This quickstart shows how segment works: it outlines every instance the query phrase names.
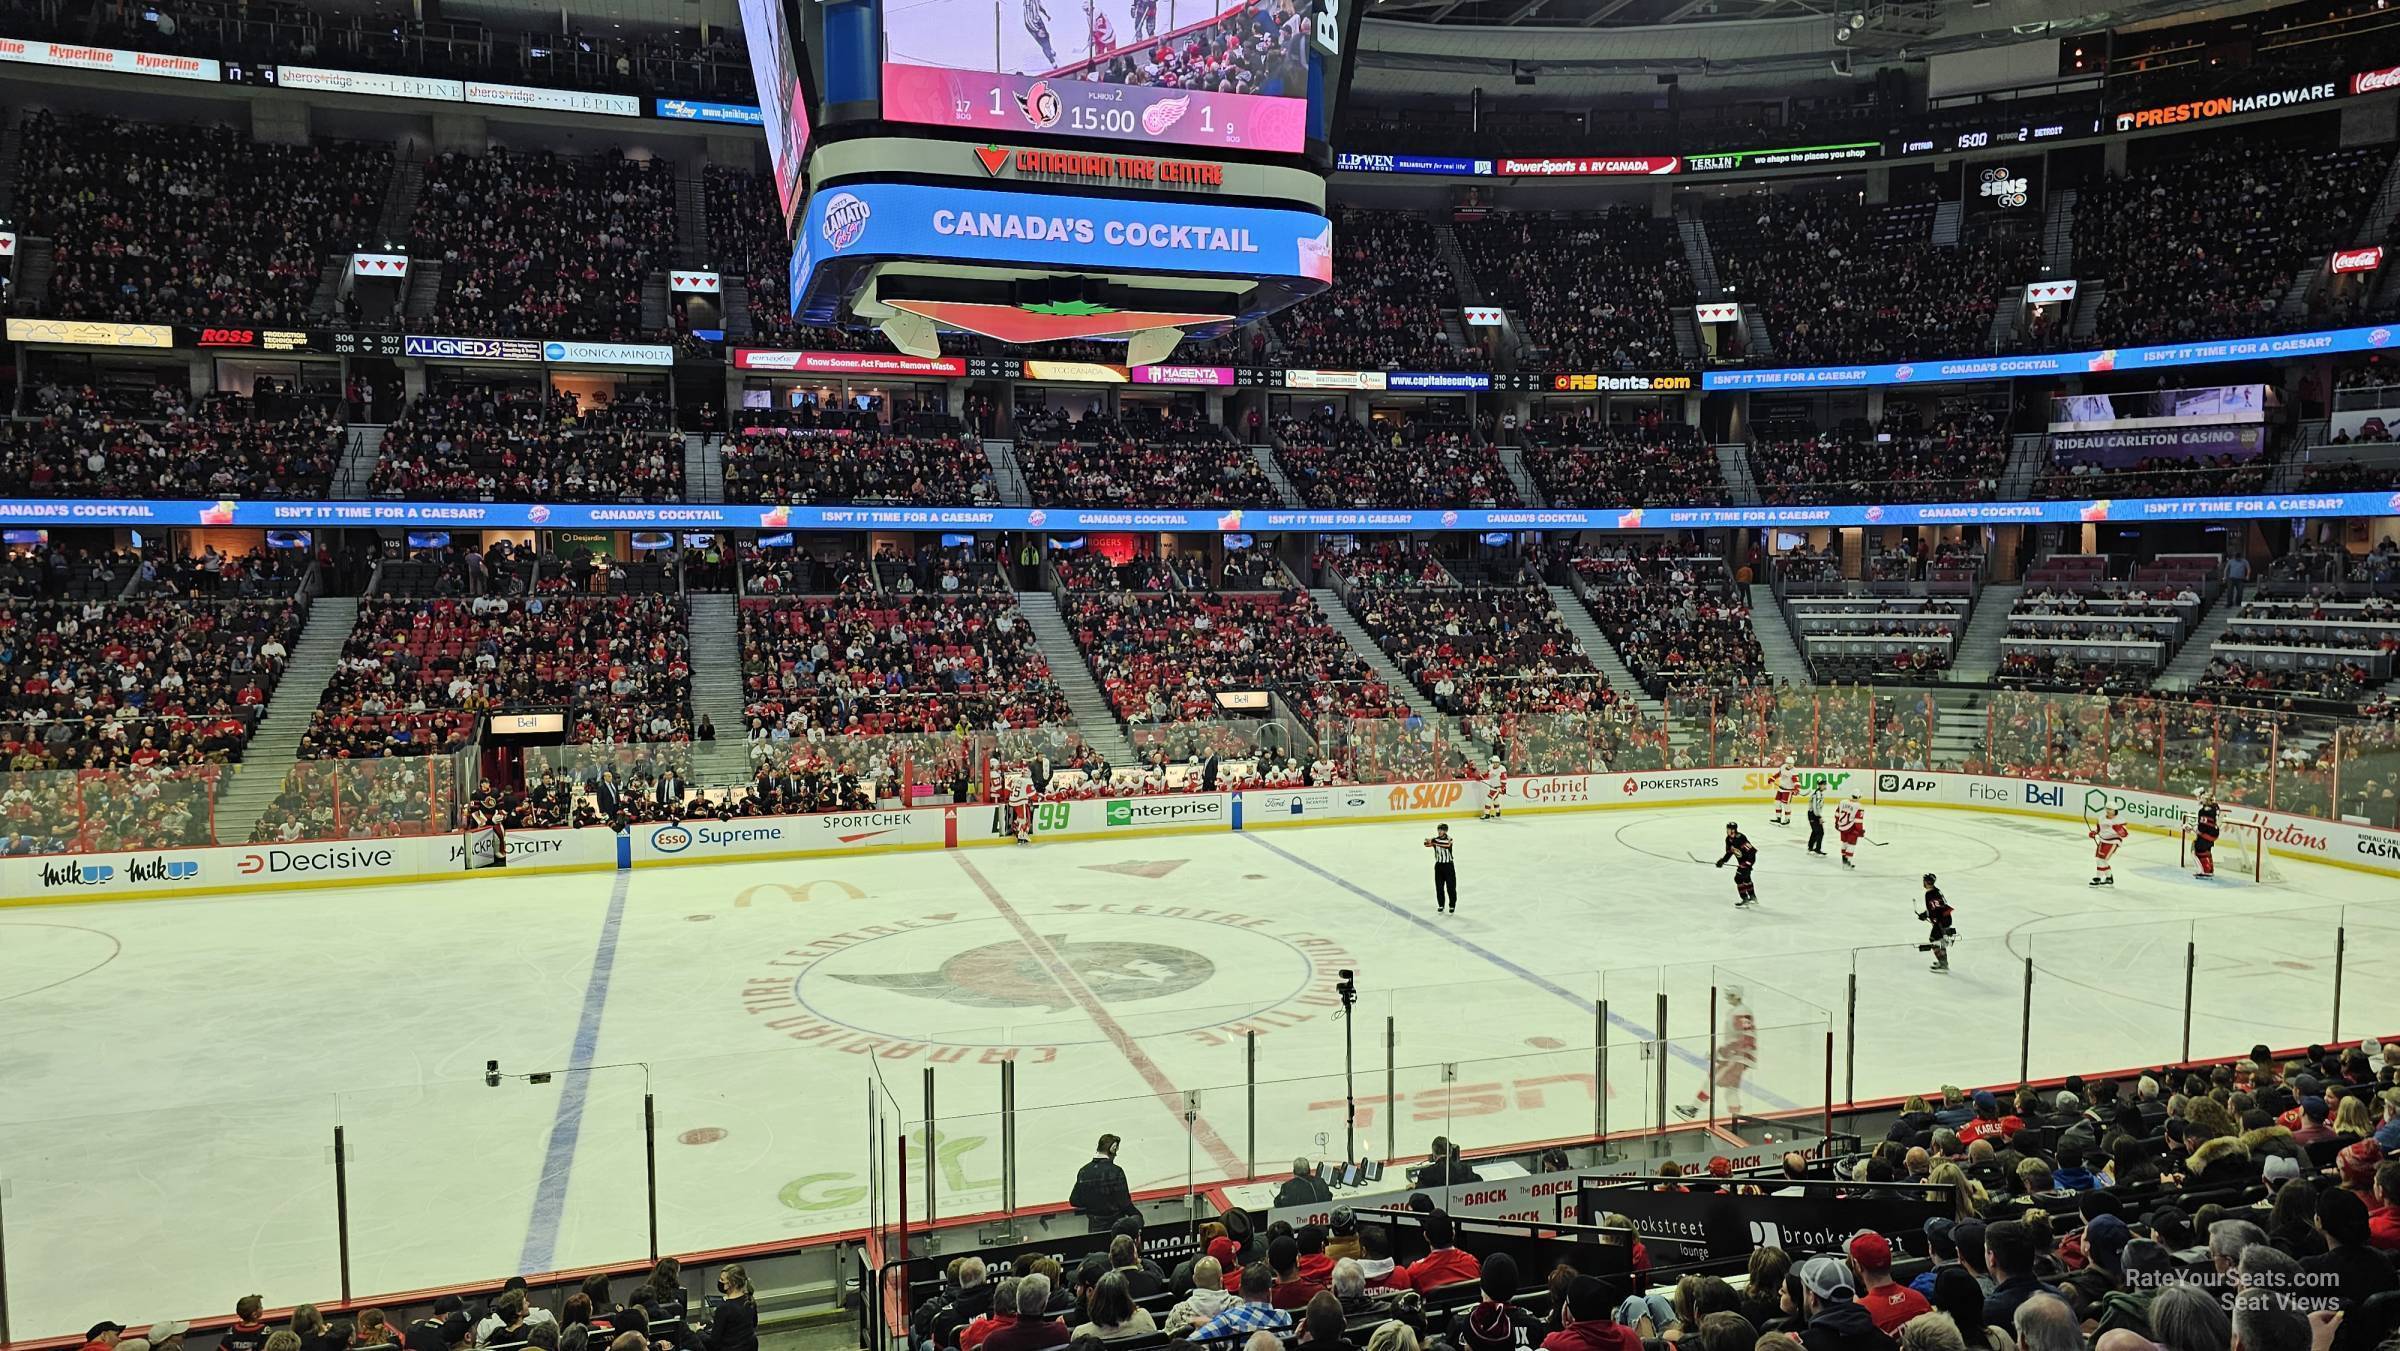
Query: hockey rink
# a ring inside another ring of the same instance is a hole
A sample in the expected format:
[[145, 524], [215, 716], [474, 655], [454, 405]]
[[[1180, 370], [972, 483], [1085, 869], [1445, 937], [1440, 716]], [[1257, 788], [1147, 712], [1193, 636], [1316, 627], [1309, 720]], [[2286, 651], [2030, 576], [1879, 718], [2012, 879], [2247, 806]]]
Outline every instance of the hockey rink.
[[[1342, 1152], [1344, 1043], [1334, 972], [1354, 968], [1362, 993], [1353, 1023], [1362, 1154], [1421, 1156], [1436, 1133], [1475, 1151], [1636, 1127], [1696, 1097], [1708, 1065], [1711, 999], [1736, 989], [1762, 1030], [1745, 1110], [1815, 1109], [1850, 1084], [1862, 1099], [2016, 1079], [2028, 957], [2035, 976], [2028, 1058], [2036, 1077], [2170, 1061], [2182, 1052], [2186, 947], [2196, 953], [2191, 1051], [2207, 1056], [2330, 1038], [2337, 934], [2347, 930], [2340, 1036], [2400, 1034], [2400, 891], [2389, 879], [2279, 859], [2280, 885], [2190, 879], [2170, 838], [2136, 833], [2107, 892], [2088, 889], [2089, 847], [2073, 824], [1902, 806], [1874, 809], [1855, 872], [1804, 853], [1804, 830], [1738, 812], [1761, 849], [1758, 909], [1734, 910], [1731, 868], [1713, 870], [1727, 809], [1702, 806], [1455, 820], [1461, 911], [1436, 917], [1422, 822], [1216, 833], [887, 856], [0, 910], [0, 1213], [17, 1336], [70, 1333], [103, 1316], [207, 1313], [255, 1290], [274, 1306], [338, 1294], [336, 1205], [348, 1205], [352, 1288], [359, 1296], [639, 1258], [645, 1253], [645, 1101], [654, 1112], [661, 1251], [679, 1253], [855, 1228], [865, 1218], [869, 1112], [910, 1137], [910, 1215], [923, 1218], [928, 1136], [938, 1215], [982, 1213], [998, 1205], [1000, 1064], [1017, 1064], [1019, 1200], [1058, 1200], [1099, 1133], [1116, 1132], [1136, 1190], [1285, 1170], [1291, 1157]], [[1917, 878], [1932, 869], [1959, 913], [1952, 973], [1928, 972]], [[148, 1309], [125, 1310], [88, 1275], [141, 1252]], [[1667, 995], [1666, 1102], [1649, 1051], [1661, 991]], [[1844, 1008], [1858, 985], [1855, 1066]], [[336, 1196], [336, 1128], [345, 1154], [346, 1197]], [[920, 1126], [931, 1065], [937, 1125]], [[1592, 1049], [1605, 1000], [1606, 1065]]]

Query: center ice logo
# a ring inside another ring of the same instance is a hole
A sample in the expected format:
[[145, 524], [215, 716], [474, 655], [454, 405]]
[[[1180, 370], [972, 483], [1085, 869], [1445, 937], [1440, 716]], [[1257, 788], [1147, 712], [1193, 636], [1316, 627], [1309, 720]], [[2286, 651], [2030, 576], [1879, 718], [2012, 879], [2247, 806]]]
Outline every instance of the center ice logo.
[[[979, 1009], [1037, 1008], [1056, 1013], [1075, 1007], [1048, 966], [1019, 940], [1012, 938], [953, 955], [933, 971], [895, 974], [837, 974], [834, 978], [847, 983]], [[1088, 989], [1106, 1003], [1159, 999], [1186, 992], [1206, 982], [1214, 974], [1214, 962], [1196, 950], [1160, 943], [1117, 941], [1076, 942], [1064, 935], [1047, 935], [1041, 939]]]

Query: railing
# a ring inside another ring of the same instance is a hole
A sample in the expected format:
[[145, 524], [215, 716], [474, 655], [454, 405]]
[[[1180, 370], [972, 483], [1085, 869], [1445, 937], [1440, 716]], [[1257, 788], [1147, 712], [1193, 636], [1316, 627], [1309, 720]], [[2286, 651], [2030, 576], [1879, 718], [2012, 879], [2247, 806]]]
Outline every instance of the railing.
[[[1558, 1143], [1637, 1140], [1737, 1114], [1813, 1124], [1852, 1105], [1935, 1088], [2126, 1071], [2248, 1050], [2386, 1034], [2400, 1024], [2400, 907], [2261, 888], [2235, 914], [2147, 922], [2095, 915], [1957, 939], [1944, 977], [1929, 974], [1899, 886], [1889, 943], [1783, 949], [1742, 958], [1595, 965], [1530, 934], [1480, 938], [1457, 984], [1395, 984], [1332, 934], [1213, 886], [1206, 903], [1262, 922], [1211, 924], [1200, 941], [1138, 939], [1136, 953], [1085, 951], [1100, 917], [1046, 912], [1020, 938], [961, 934], [955, 953], [1030, 940], [1057, 975], [967, 1007], [891, 983], [917, 967], [857, 929], [803, 950], [781, 920], [867, 890], [871, 865], [677, 874], [669, 915], [710, 915], [711, 952], [760, 955], [717, 971], [739, 1032], [710, 1042], [775, 1048], [560, 1066], [555, 1019], [529, 1041], [508, 1028], [508, 1001], [556, 983], [530, 968], [481, 981], [490, 1030], [440, 1064], [337, 1085], [304, 1079], [286, 1096], [79, 1105], [21, 1096], [0, 1104], [0, 1230], [17, 1339], [73, 1334], [110, 1311], [111, 1290], [81, 1277], [123, 1245], [125, 1226], [95, 1218], [140, 1216], [147, 1296], [165, 1308], [208, 1309], [232, 1280], [293, 1303], [856, 1233], [1058, 1209], [1090, 1137], [1116, 1132], [1137, 1191], [1178, 1192], [1280, 1175], [1294, 1156], [1418, 1158], [1436, 1133], [1480, 1156]], [[2004, 693], [1991, 700], [1984, 764], [1999, 772], [2217, 797], [2230, 805], [2395, 820], [2400, 725], [2218, 710], [2150, 699]], [[1517, 772], [1775, 764], [1786, 752], [1827, 775], [1914, 771], [1930, 763], [1930, 701], [1839, 688], [1673, 699], [1663, 724], [1630, 711], [1537, 711], [1528, 695], [1487, 711]], [[1314, 730], [1322, 752], [1344, 765], [1405, 770], [1430, 758], [1440, 732], [1389, 720], [1326, 720]], [[680, 747], [576, 747], [541, 753], [547, 772], [641, 774], [672, 766]], [[489, 900], [575, 895], [597, 904], [640, 879], [621, 873], [495, 885]], [[1022, 862], [969, 853], [936, 911], [1012, 886]], [[620, 963], [612, 1030], [643, 999], [703, 1008], [685, 976], [635, 982]], [[1922, 1035], [1928, 981], [1979, 1009], [1971, 1033]], [[1310, 886], [1299, 837], [1265, 834], [1259, 870]], [[1423, 918], [1358, 883], [1341, 893], [1375, 924], [1410, 926]], [[419, 759], [326, 765], [337, 785], [428, 771]], [[1165, 998], [1090, 993], [1122, 961]], [[1367, 986], [1344, 1023], [1332, 981], [1341, 967], [1361, 969]], [[1001, 738], [1003, 754], [1071, 742], [1054, 727]], [[896, 892], [857, 914], [896, 925], [916, 914]], [[1728, 1080], [1738, 1030], [1756, 1037], [1738, 1084]], [[1960, 849], [1989, 849], [1960, 819], [1946, 824]], [[871, 1147], [860, 1151], [859, 1081], [866, 1078]], [[259, 1215], [274, 1216], [274, 1243], [255, 1242]]]

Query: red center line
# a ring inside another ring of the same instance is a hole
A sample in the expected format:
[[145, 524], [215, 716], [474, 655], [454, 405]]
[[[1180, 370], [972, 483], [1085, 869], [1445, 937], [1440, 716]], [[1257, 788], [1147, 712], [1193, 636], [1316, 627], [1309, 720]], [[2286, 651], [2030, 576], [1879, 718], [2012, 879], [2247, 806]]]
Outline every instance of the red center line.
[[[1058, 952], [1029, 925], [961, 851], [951, 856], [1069, 997], [1074, 1000], [1121, 1053], [1159, 1100], [1181, 1124], [1184, 1114], [1183, 1093], [1119, 1023]], [[1248, 1168], [1202, 1116], [1195, 1114], [1189, 1128], [1193, 1138], [1229, 1179], [1247, 1177]]]

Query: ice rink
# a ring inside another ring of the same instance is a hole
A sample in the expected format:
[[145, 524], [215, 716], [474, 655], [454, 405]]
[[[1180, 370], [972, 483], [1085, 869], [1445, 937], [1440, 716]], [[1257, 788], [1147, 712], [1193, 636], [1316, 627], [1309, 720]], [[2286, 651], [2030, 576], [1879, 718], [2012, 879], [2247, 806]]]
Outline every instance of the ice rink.
[[[2089, 849], [2074, 824], [1925, 808], [1879, 807], [1855, 873], [1803, 852], [1800, 833], [1739, 813], [1761, 846], [1760, 909], [1734, 910], [1730, 870], [1710, 869], [1728, 810], [1708, 806], [1457, 820], [1460, 914], [1432, 913], [1425, 823], [1332, 826], [888, 856], [0, 910], [0, 1206], [17, 1336], [77, 1332], [99, 1316], [204, 1315], [256, 1290], [274, 1306], [338, 1295], [334, 1139], [344, 1140], [353, 1292], [362, 1296], [645, 1255], [645, 1097], [654, 1108], [662, 1251], [679, 1253], [853, 1228], [864, 1216], [870, 1098], [890, 1121], [921, 1118], [926, 1066], [935, 1067], [934, 1208], [947, 1217], [997, 1204], [1000, 1062], [1018, 1065], [1020, 1201], [1056, 1200], [1099, 1132], [1117, 1132], [1136, 1188], [1212, 1182], [1341, 1149], [1343, 1040], [1333, 972], [1353, 967], [1364, 993], [1354, 1018], [1362, 1153], [1420, 1155], [1437, 1132], [1473, 1151], [1634, 1127], [1695, 1096], [1708, 1061], [1710, 994], [1737, 988], [1763, 1030], [1745, 1108], [1817, 1108], [1826, 1100], [1828, 1033], [1835, 1098], [2016, 1081], [2028, 957], [2035, 971], [2029, 1058], [2035, 1076], [2163, 1063], [2182, 1051], [2187, 944], [2194, 955], [2191, 1048], [2199, 1056], [2331, 1037], [2337, 943], [2346, 943], [2340, 1035], [2400, 1031], [2400, 913], [2391, 879], [2280, 860], [2281, 885], [2196, 881], [2178, 869], [2173, 839], [2136, 834], [2110, 891], [2088, 890]], [[1964, 931], [1948, 976], [1926, 970], [1917, 878], [1938, 871]], [[137, 1252], [147, 1307], [129, 1311], [90, 1272], [118, 1267]], [[1669, 997], [1666, 1104], [1647, 1053], [1662, 989]], [[1856, 1065], [1846, 1063], [1848, 988], [1856, 974]], [[1609, 1019], [1604, 1079], [1592, 1047], [1600, 999]], [[912, 1154], [912, 1214], [923, 1215], [921, 1154]], [[1183, 1091], [1202, 1095], [1187, 1133]]]

